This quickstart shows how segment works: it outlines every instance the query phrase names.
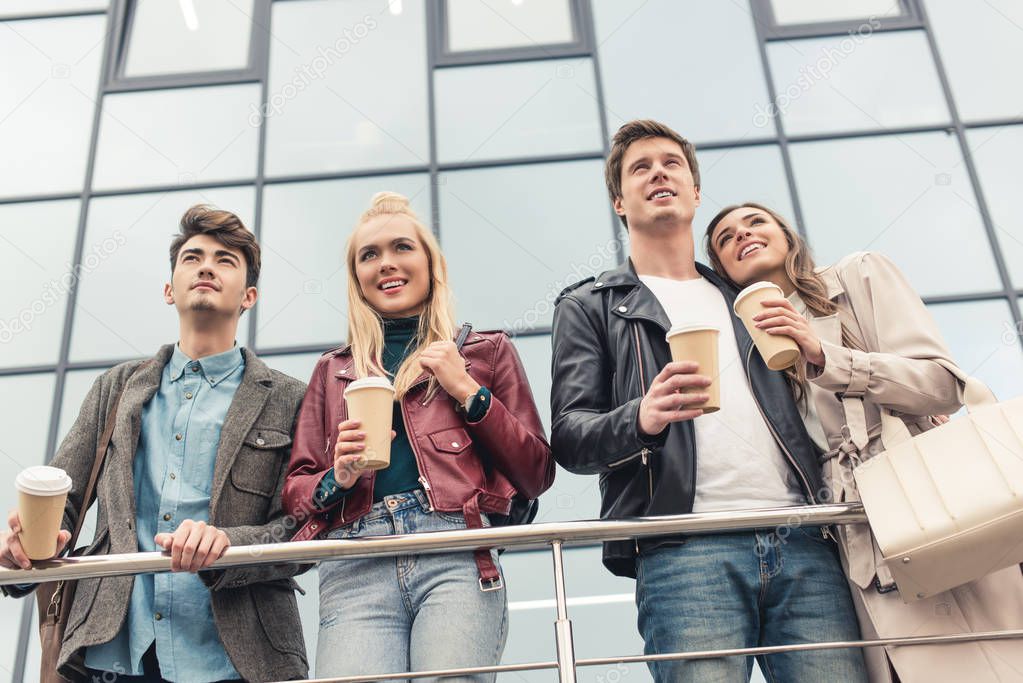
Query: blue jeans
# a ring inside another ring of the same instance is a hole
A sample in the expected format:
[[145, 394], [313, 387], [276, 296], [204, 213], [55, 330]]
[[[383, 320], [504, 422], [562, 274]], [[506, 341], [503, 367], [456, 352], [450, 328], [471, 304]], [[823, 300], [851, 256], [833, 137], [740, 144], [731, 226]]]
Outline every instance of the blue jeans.
[[[316, 662], [316, 677], [357, 675], [498, 665], [507, 638], [508, 620], [506, 589], [482, 591], [472, 551], [382, 558], [348, 559], [320, 564], [320, 626]], [[330, 533], [329, 538], [352, 538], [459, 529], [467, 528], [461, 513], [430, 512], [426, 496], [419, 490], [383, 498], [363, 518]], [[466, 677], [444, 677], [444, 681], [494, 682], [495, 674]]]
[[[647, 654], [738, 648], [859, 639], [859, 630], [847, 582], [842, 572], [834, 543], [824, 538], [819, 527], [793, 528], [780, 535], [768, 530], [689, 537], [683, 545], [666, 545], [641, 553], [637, 559], [637, 591], [638, 621]], [[767, 680], [772, 683], [867, 682], [865, 665], [859, 648], [761, 655], [757, 659]], [[650, 663], [651, 674], [659, 682], [739, 683], [749, 681], [753, 665], [752, 657], [735, 657]]]

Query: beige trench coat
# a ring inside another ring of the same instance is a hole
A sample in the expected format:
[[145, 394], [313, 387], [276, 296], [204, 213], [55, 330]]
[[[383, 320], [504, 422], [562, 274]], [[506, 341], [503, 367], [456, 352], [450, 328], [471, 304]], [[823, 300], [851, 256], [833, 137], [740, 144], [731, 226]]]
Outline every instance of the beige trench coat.
[[[879, 253], [856, 253], [821, 271], [829, 297], [839, 308], [835, 315], [811, 318], [810, 325], [820, 338], [826, 360], [824, 369], [810, 367], [809, 391], [831, 448], [823, 470], [834, 501], [859, 500], [851, 472], [855, 459], [866, 459], [882, 451], [879, 405], [900, 415], [913, 434], [932, 427], [927, 418], [914, 417], [954, 413], [962, 406], [965, 373], [959, 378], [941, 364], [955, 367], [929, 312], [896, 266]], [[896, 590], [880, 593], [876, 585], [893, 586], [866, 525], [849, 525], [838, 529], [841, 551], [864, 638], [934, 635], [1023, 628], [1023, 574], [1015, 566], [926, 600], [905, 604]], [[891, 681], [886, 659], [890, 658], [903, 683], [958, 681], [981, 683], [1023, 680], [1023, 641], [1009, 640], [998, 642], [879, 648], [865, 650], [871, 682]], [[848, 329], [863, 351], [842, 346], [841, 324]], [[862, 419], [866, 438], [855, 439], [855, 423]], [[856, 278], [863, 286], [845, 286]]]

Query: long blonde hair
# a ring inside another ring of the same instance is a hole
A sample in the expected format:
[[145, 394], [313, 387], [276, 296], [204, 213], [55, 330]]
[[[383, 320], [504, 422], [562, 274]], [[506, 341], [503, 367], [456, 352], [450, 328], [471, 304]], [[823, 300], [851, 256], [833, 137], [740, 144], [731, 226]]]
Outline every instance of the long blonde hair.
[[[754, 201], [724, 207], [711, 221], [706, 229], [704, 246], [713, 268], [722, 278], [738, 289], [743, 287], [729, 277], [713, 246], [711, 238], [716, 227], [725, 216], [740, 208], [753, 208], [768, 214], [780, 227], [786, 238], [788, 250], [785, 262], [786, 274], [810, 312], [817, 316], [829, 316], [836, 312], [837, 308], [827, 295], [827, 287], [818, 273], [810, 250], [804, 239], [789, 224], [782, 216], [770, 208]], [[803, 400], [803, 387], [807, 379], [805, 365], [798, 363], [785, 371], [797, 401]], [[863, 350], [862, 345], [850, 332], [844, 323], [840, 326], [842, 344], [849, 348]]]
[[[361, 216], [346, 245], [346, 263], [348, 271], [348, 338], [358, 377], [377, 376], [389, 377], [384, 367], [382, 357], [384, 341], [382, 316], [366, 300], [356, 274], [356, 236], [360, 228], [370, 219], [380, 216], [402, 216], [412, 223], [418, 240], [426, 251], [430, 276], [430, 288], [419, 322], [417, 337], [418, 346], [408, 355], [392, 378], [398, 400], [405, 395], [422, 372], [419, 357], [423, 348], [436, 341], [449, 341], [454, 337], [455, 320], [445, 258], [433, 233], [422, 223], [411, 209], [407, 198], [395, 192], [378, 192], [372, 198], [370, 207]], [[428, 391], [431, 395], [436, 389], [436, 380], [432, 379]]]

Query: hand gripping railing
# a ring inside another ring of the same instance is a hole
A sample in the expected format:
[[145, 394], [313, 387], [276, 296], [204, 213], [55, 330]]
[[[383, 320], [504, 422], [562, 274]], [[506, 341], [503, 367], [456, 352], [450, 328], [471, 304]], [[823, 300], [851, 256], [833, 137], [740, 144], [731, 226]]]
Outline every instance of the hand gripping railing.
[[[567, 608], [562, 552], [563, 546], [671, 535], [685, 535], [770, 528], [791, 530], [803, 526], [862, 523], [867, 520], [859, 504], [835, 504], [799, 507], [715, 512], [621, 520], [546, 523], [518, 526], [435, 532], [344, 540], [323, 540], [231, 547], [211, 568], [288, 563], [317, 563], [328, 560], [436, 553], [483, 548], [505, 548], [552, 547], [557, 615], [555, 626], [558, 661], [427, 671], [315, 679], [319, 681], [376, 681], [548, 669], [558, 669], [561, 683], [575, 683], [577, 667], [743, 655], [769, 654], [775, 652], [889, 645], [935, 644], [1023, 637], [1023, 630], [921, 637], [800, 644], [794, 645], [576, 660]], [[67, 558], [37, 562], [28, 570], [0, 569], [0, 585], [22, 584], [171, 571], [170, 556], [162, 551]]]

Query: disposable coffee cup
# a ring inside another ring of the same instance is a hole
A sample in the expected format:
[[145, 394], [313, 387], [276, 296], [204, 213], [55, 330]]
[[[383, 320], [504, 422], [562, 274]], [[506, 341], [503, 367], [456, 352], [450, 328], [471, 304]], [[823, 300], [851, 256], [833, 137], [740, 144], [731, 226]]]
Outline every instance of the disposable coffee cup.
[[360, 430], [366, 433], [365, 443], [366, 447], [362, 457], [357, 461], [357, 465], [362, 469], [378, 470], [387, 468], [390, 463], [392, 416], [395, 391], [393, 385], [384, 377], [369, 377], [357, 380], [348, 385], [344, 393], [349, 418], [361, 421]]
[[801, 353], [797, 343], [789, 336], [777, 334], [773, 335], [757, 327], [752, 317], [764, 311], [761, 302], [772, 299], [781, 299], [785, 298], [781, 288], [770, 282], [757, 282], [743, 289], [737, 296], [733, 305], [734, 312], [742, 320], [753, 340], [755, 345], [770, 370], [783, 370], [794, 365], [800, 357]]
[[710, 397], [705, 403], [685, 407], [702, 409], [705, 414], [719, 411], [721, 406], [720, 395], [718, 348], [719, 329], [713, 326], [697, 325], [683, 325], [674, 327], [665, 335], [671, 351], [672, 360], [677, 362], [684, 361], [696, 362], [699, 367], [697, 373], [711, 378], [711, 384], [707, 387], [690, 387], [683, 389], [681, 393], [706, 393]]
[[28, 558], [32, 560], [48, 559], [54, 556], [68, 493], [72, 486], [72, 480], [63, 469], [47, 466], [35, 466], [23, 470], [16, 478], [15, 485], [18, 492], [18, 508], [21, 527], [20, 542]]

